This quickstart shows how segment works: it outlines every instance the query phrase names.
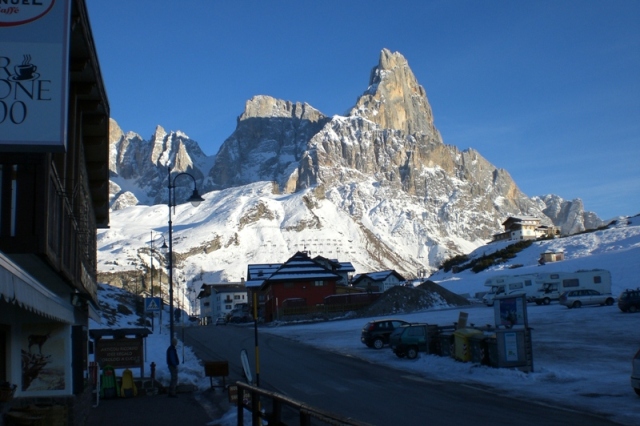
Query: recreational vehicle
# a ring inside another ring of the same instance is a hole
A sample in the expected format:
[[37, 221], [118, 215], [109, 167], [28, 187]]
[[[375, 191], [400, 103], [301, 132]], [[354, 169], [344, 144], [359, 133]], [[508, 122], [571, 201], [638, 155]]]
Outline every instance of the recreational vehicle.
[[558, 300], [561, 294], [566, 291], [586, 289], [590, 289], [595, 290], [601, 293], [611, 293], [611, 275], [609, 271], [603, 270], [592, 270], [590, 271], [564, 272], [541, 273], [537, 274], [536, 283], [536, 287], [539, 288], [539, 293], [534, 297], [534, 301], [539, 305], [543, 304], [548, 305], [551, 301]]
[[495, 297], [509, 295], [520, 295], [525, 294], [527, 301], [533, 301], [533, 299], [539, 292], [539, 288], [535, 282], [536, 274], [526, 274], [524, 275], [515, 275], [511, 276], [507, 275], [497, 276], [489, 278], [485, 281], [485, 286], [491, 287], [490, 291], [484, 295], [483, 302], [488, 306], [493, 306]]

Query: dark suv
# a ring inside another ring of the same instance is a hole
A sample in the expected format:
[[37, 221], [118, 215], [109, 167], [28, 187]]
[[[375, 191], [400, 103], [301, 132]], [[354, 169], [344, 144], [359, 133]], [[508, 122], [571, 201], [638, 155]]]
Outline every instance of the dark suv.
[[621, 293], [618, 299], [618, 305], [619, 309], [623, 312], [630, 312], [634, 313], [640, 311], [640, 288], [634, 290], [628, 289]]
[[370, 348], [381, 349], [384, 345], [389, 343], [389, 336], [396, 328], [409, 323], [405, 321], [394, 319], [381, 319], [379, 320], [373, 320], [365, 324], [362, 330], [361, 337], [361, 342]]
[[401, 358], [406, 356], [409, 360], [417, 358], [419, 352], [425, 352], [429, 354], [437, 353], [437, 338], [439, 330], [437, 325], [421, 324], [410, 324], [397, 328], [391, 335], [389, 339], [389, 344], [394, 353]]

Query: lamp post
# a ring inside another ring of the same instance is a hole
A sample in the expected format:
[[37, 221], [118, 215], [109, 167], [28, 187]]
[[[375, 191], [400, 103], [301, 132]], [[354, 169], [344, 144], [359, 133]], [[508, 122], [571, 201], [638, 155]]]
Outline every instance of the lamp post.
[[[154, 297], [153, 280], [153, 254], [154, 250], [153, 237], [153, 231], [151, 231], [150, 248], [151, 248], [150, 255], [150, 268], [151, 272], [150, 276], [151, 296], [152, 297]], [[160, 248], [162, 252], [162, 253], [166, 254], [168, 247], [166, 243], [166, 241], [163, 235], [159, 234], [162, 238], [163, 239], [163, 243], [161, 247]]]
[[[152, 299], [154, 296], [153, 277], [154, 273], [153, 266], [154, 249], [153, 240], [153, 231], [151, 231], [150, 248], [150, 285], [151, 289], [150, 293]], [[159, 234], [163, 240], [163, 244], [160, 248], [162, 253], [166, 255], [168, 248], [166, 241], [163, 235]], [[152, 332], [154, 331], [155, 319], [155, 312], [152, 312]], [[160, 275], [161, 277], [161, 272]], [[161, 286], [161, 281], [160, 284]]]
[[176, 206], [175, 197], [175, 182], [179, 176], [189, 176], [193, 181], [194, 187], [193, 192], [188, 200], [195, 208], [204, 200], [198, 193], [196, 180], [191, 174], [184, 172], [178, 174], [171, 178], [171, 167], [168, 167], [168, 188], [169, 192], [168, 196], [169, 218], [168, 222], [169, 234], [169, 259], [168, 263], [169, 271], [169, 293], [170, 315], [170, 343], [174, 336], [174, 322], [173, 299], [173, 258], [172, 235], [172, 221], [171, 208]]

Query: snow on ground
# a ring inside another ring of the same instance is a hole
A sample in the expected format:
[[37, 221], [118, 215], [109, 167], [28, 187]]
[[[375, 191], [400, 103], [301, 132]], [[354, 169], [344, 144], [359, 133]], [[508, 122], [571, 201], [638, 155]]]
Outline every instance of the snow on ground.
[[[477, 274], [468, 269], [456, 274], [449, 272], [438, 271], [429, 278], [447, 289], [458, 294], [466, 294], [473, 296], [479, 292], [486, 292], [489, 288], [483, 285], [487, 278], [497, 275], [517, 275], [550, 272], [574, 272], [580, 270], [605, 269], [610, 271], [612, 276], [612, 293], [616, 296], [626, 289], [640, 287], [640, 215], [632, 218], [619, 219], [617, 224], [607, 229], [557, 239], [536, 242], [508, 262], [498, 265]], [[487, 255], [504, 248], [514, 242], [498, 242], [485, 245], [469, 254], [469, 258]], [[548, 263], [542, 266], [537, 263], [542, 252], [565, 252], [565, 261]], [[517, 265], [523, 266], [513, 268]]]
[[[460, 362], [450, 358], [422, 354], [417, 360], [398, 359], [387, 347], [381, 350], [368, 349], [359, 339], [361, 329], [368, 319], [363, 318], [284, 326], [260, 327], [260, 333], [273, 333], [317, 347], [407, 371], [426, 379], [455, 382], [513, 396], [600, 414], [626, 425], [640, 425], [640, 399], [630, 386], [631, 360], [640, 347], [640, 314], [624, 314], [616, 306], [569, 309], [556, 303], [546, 306], [528, 305], [528, 319], [532, 332], [534, 372], [526, 373], [513, 369], [500, 369]], [[599, 268], [608, 270], [612, 273], [613, 293], [617, 296], [623, 289], [640, 287], [640, 218], [636, 217], [612, 229], [538, 243], [518, 255], [512, 262], [525, 265], [514, 270], [508, 269], [508, 264], [477, 275], [467, 270], [457, 275], [438, 273], [430, 278], [458, 294], [486, 291], [483, 284], [487, 276], [509, 273], [519, 274], [548, 271], [570, 271]], [[494, 310], [481, 304], [460, 308], [441, 308], [393, 316], [407, 321], [443, 325], [450, 325], [457, 321], [460, 311], [469, 313], [468, 323], [479, 325], [494, 324]], [[158, 365], [156, 376], [161, 383], [168, 385], [169, 375], [165, 365], [165, 352], [169, 342], [167, 322], [169, 317], [165, 311], [162, 328], [156, 318], [155, 332], [146, 339], [147, 364], [153, 361]], [[190, 348], [179, 345], [178, 351], [184, 363], [180, 366], [180, 383], [194, 385], [203, 390], [208, 389], [210, 380], [202, 375], [203, 367]], [[91, 328], [118, 328], [137, 327], [138, 316], [131, 314], [113, 316], [113, 325], [92, 323]], [[101, 304], [115, 308], [116, 301], [126, 292], [101, 284], [99, 294]], [[537, 267], [538, 255], [545, 250], [564, 250], [567, 260]], [[219, 424], [235, 425], [235, 415], [232, 409]]]
[[[418, 360], [399, 359], [386, 347], [380, 350], [369, 349], [359, 341], [360, 331], [368, 319], [357, 319], [259, 329], [263, 332], [276, 334], [331, 351], [364, 359], [376, 363], [411, 372], [425, 379], [447, 381], [493, 388], [497, 394], [508, 394], [513, 397], [525, 398], [604, 415], [624, 424], [633, 425], [640, 424], [640, 399], [630, 386], [631, 360], [640, 347], [640, 314], [624, 314], [616, 306], [569, 309], [557, 304], [542, 306], [528, 304], [529, 325], [532, 329], [534, 371], [530, 373], [509, 369], [500, 369], [457, 361], [452, 358], [421, 354]], [[468, 322], [480, 326], [494, 323], [494, 308], [477, 305], [463, 308], [431, 310], [416, 313], [392, 316], [407, 321], [451, 326], [458, 318], [460, 310], [469, 314]]]

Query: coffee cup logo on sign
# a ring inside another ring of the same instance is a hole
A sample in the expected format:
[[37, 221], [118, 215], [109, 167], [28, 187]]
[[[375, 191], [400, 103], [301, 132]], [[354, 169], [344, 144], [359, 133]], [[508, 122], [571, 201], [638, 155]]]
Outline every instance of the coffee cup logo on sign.
[[11, 78], [12, 80], [17, 81], [24, 81], [33, 80], [39, 77], [39, 74], [36, 74], [37, 66], [31, 63], [31, 55], [24, 55], [23, 62], [19, 65], [14, 66], [15, 74]]

